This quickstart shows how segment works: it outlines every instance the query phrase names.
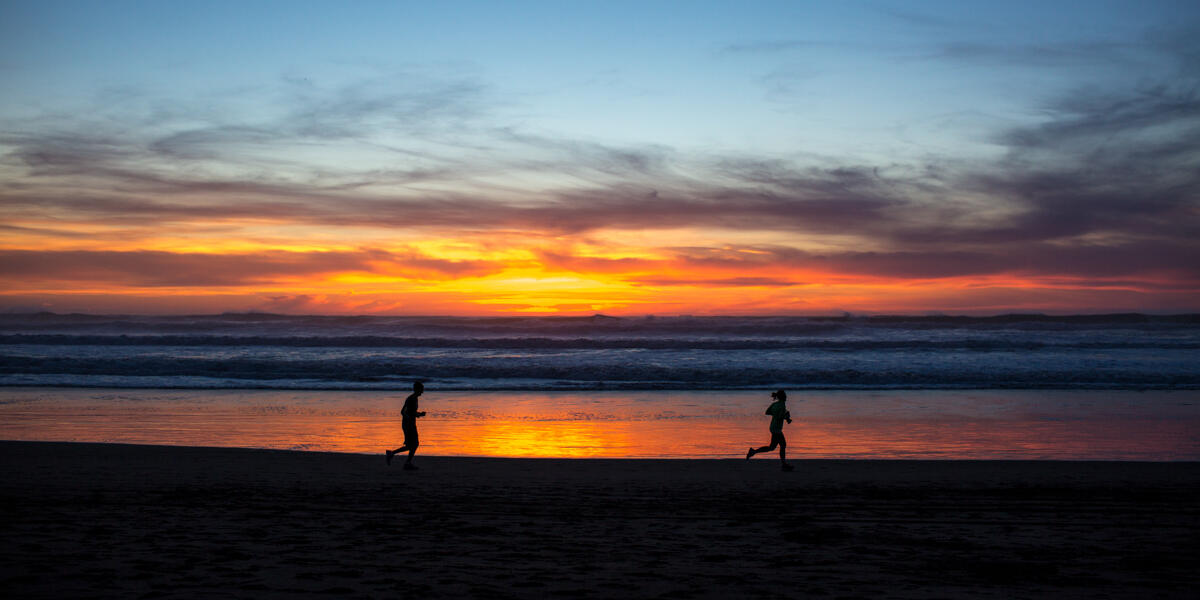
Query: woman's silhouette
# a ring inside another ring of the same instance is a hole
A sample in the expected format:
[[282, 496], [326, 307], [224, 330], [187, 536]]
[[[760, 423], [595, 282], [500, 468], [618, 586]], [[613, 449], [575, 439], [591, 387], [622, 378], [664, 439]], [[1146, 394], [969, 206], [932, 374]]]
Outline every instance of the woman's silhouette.
[[770, 395], [775, 401], [767, 409], [765, 414], [772, 416], [770, 427], [771, 439], [770, 444], [756, 449], [750, 448], [746, 456], [747, 461], [758, 453], [769, 452], [778, 447], [782, 470], [787, 471], [793, 470], [793, 466], [786, 462], [786, 440], [782, 432], [784, 420], [790, 425], [792, 420], [786, 406], [787, 396], [785, 390], [777, 390]]

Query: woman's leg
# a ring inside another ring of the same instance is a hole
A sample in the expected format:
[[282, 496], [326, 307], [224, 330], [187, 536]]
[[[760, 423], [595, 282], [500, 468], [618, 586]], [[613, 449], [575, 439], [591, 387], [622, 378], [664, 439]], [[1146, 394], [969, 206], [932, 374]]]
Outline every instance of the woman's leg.
[[761, 448], [749, 448], [746, 459], [748, 459], [759, 453], [765, 452], [769, 452], [775, 449], [777, 446], [778, 439], [775, 433], [773, 431], [770, 445], [759, 447]]

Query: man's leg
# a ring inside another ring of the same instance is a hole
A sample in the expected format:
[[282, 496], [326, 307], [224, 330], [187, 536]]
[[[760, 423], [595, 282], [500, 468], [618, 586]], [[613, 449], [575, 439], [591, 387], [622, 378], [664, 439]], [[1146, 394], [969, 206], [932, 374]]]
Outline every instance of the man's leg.
[[396, 454], [402, 453], [408, 449], [406, 445], [394, 450], [389, 449], [385, 451], [387, 464], [390, 465], [393, 457]]
[[416, 467], [413, 463], [413, 458], [417, 449], [419, 446], [419, 439], [417, 431], [415, 428], [405, 431], [405, 445], [408, 452], [408, 455], [403, 468], [411, 470], [416, 469]]
[[417, 448], [417, 444], [413, 444], [408, 446], [408, 456], [403, 466], [404, 470], [417, 470], [418, 467], [413, 463], [413, 458]]

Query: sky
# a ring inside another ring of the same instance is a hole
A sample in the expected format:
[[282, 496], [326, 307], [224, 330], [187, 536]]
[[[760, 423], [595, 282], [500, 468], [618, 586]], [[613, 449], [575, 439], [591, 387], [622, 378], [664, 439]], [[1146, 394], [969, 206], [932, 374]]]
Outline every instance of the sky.
[[385, 314], [750, 315], [1200, 312], [1200, 2], [1179, 2], [294, 2], [84, 2], [0, 1], [0, 312]]

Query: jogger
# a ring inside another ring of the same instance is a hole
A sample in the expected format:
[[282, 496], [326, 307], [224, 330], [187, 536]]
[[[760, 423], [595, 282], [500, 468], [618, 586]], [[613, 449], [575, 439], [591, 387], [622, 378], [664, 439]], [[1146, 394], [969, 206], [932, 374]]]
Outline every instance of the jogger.
[[792, 420], [786, 406], [787, 396], [785, 390], [777, 390], [770, 395], [775, 401], [767, 409], [765, 414], [773, 416], [769, 428], [771, 435], [770, 444], [759, 448], [750, 448], [746, 456], [747, 461], [758, 453], [773, 451], [778, 446], [782, 470], [790, 471], [794, 468], [786, 460], [786, 439], [782, 432], [784, 420], [790, 425]]

